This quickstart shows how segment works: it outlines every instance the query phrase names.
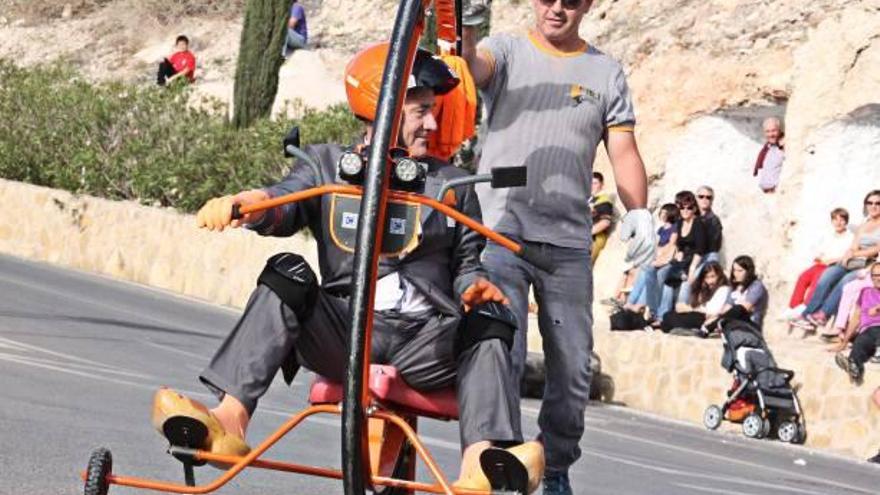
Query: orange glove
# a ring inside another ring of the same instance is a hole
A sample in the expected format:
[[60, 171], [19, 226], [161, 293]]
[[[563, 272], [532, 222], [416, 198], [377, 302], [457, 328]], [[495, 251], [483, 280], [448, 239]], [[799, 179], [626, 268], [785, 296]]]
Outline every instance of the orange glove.
[[505, 297], [501, 290], [496, 286], [487, 280], [479, 278], [463, 292], [461, 299], [466, 311], [470, 311], [472, 306], [491, 301], [499, 302], [505, 304], [510, 304], [509, 299]]
[[266, 212], [261, 211], [245, 214], [242, 219], [232, 220], [232, 208], [234, 204], [247, 205], [270, 199], [265, 191], [259, 189], [244, 191], [232, 196], [225, 196], [211, 199], [203, 205], [197, 214], [196, 220], [198, 228], [206, 228], [212, 231], [216, 230], [222, 231], [229, 226], [237, 228], [246, 223], [257, 223]]

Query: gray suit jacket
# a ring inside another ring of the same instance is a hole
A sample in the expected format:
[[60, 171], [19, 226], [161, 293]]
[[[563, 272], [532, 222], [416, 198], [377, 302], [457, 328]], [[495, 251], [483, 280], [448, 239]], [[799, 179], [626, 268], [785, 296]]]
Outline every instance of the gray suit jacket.
[[[422, 206], [420, 244], [403, 258], [380, 258], [379, 277], [395, 270], [420, 290], [439, 312], [453, 316], [460, 316], [459, 295], [478, 277], [487, 278], [480, 263], [480, 254], [485, 244], [484, 238], [464, 225], [448, 224], [445, 216], [429, 207]], [[290, 236], [304, 228], [309, 228], [317, 241], [322, 287], [336, 293], [347, 294], [351, 280], [353, 258], [351, 254], [339, 248], [330, 236], [329, 228], [331, 195], [321, 197], [270, 209], [262, 220], [250, 227], [262, 235]], [[298, 162], [281, 182], [265, 189], [271, 197], [276, 197], [321, 185], [310, 167]], [[445, 181], [468, 173], [441, 160], [427, 159], [429, 167], [424, 195], [435, 197]], [[337, 145], [325, 144], [310, 146], [304, 150], [322, 167], [323, 175], [329, 181], [335, 180], [337, 160], [344, 149]], [[477, 221], [481, 221], [481, 211], [477, 196], [472, 186], [455, 187], [456, 209]]]

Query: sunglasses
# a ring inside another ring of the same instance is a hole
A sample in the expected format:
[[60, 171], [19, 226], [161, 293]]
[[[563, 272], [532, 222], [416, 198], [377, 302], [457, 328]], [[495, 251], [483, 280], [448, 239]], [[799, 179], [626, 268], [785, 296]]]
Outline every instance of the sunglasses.
[[695, 208], [697, 207], [688, 205], [688, 206], [679, 205], [679, 209], [682, 210], [694, 211], [697, 209]]
[[705, 199], [712, 200], [713, 198], [713, 196], [711, 195], [698, 195], [696, 196], [700, 199]]
[[867, 206], [880, 206], [880, 201], [865, 201], [864, 205], [865, 204]]
[[[569, 10], [575, 10], [581, 7], [584, 0], [561, 0], [562, 8]], [[557, 0], [540, 0], [540, 3], [546, 7], [554, 6]]]

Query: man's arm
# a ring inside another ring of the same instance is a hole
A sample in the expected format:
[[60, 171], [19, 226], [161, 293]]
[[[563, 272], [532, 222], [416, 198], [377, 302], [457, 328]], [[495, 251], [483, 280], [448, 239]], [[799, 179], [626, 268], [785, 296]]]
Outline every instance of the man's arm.
[[608, 229], [611, 225], [611, 221], [606, 218], [602, 218], [594, 223], [591, 231], [592, 235], [596, 235]]
[[647, 202], [647, 177], [644, 164], [640, 155], [633, 131], [618, 131], [610, 130], [605, 140], [606, 148], [616, 181], [618, 194], [625, 207], [629, 210], [646, 208]]
[[477, 28], [474, 26], [463, 26], [462, 33], [462, 58], [464, 58], [473, 77], [476, 86], [482, 88], [486, 86], [494, 74], [494, 61], [488, 53], [477, 50]]

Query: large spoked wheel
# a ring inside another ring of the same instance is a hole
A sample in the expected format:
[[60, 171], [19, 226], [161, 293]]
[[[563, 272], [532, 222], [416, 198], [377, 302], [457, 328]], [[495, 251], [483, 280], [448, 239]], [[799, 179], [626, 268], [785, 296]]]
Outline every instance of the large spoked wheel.
[[84, 487], [84, 495], [107, 495], [109, 488], [109, 483], [108, 478], [112, 471], [112, 456], [110, 450], [105, 448], [97, 448], [91, 455], [88, 463], [87, 474]]
[[704, 412], [703, 419], [703, 423], [706, 428], [710, 430], [715, 430], [721, 425], [723, 417], [722, 411], [720, 407], [713, 404], [706, 408]]
[[761, 439], [765, 434], [765, 421], [761, 416], [755, 413], [751, 413], [743, 420], [742, 427], [743, 434], [747, 437], [750, 438]]

